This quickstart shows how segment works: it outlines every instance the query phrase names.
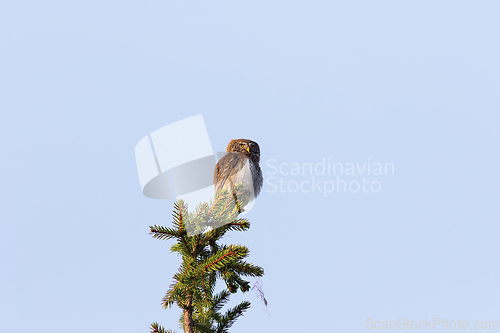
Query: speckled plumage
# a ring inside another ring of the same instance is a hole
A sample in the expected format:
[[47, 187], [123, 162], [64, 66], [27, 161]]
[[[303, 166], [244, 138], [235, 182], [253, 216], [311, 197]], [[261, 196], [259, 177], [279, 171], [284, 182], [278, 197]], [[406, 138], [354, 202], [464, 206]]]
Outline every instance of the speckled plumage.
[[227, 154], [222, 157], [217, 164], [214, 171], [214, 181], [215, 189], [223, 188], [231, 190], [233, 186], [239, 183], [243, 183], [244, 190], [248, 192], [251, 200], [258, 196], [262, 188], [263, 180], [261, 169], [259, 164], [260, 160], [260, 147], [256, 142], [246, 139], [236, 139], [230, 141], [226, 149]]

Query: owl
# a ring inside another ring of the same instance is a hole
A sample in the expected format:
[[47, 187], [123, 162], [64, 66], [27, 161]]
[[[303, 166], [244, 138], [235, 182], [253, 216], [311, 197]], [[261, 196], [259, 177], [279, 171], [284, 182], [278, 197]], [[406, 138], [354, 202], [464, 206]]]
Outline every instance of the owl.
[[256, 142], [246, 139], [236, 139], [230, 141], [226, 149], [227, 154], [222, 157], [217, 164], [214, 171], [214, 184], [216, 190], [223, 188], [231, 192], [234, 185], [242, 182], [244, 191], [248, 196], [250, 201], [256, 198], [259, 194], [261, 190], [263, 182], [263, 178], [260, 166], [260, 150], [259, 146]]

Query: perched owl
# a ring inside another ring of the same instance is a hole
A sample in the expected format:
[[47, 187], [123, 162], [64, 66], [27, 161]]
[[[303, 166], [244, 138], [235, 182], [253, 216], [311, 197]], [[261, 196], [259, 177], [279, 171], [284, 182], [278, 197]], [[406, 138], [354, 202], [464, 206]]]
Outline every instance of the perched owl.
[[214, 173], [214, 184], [216, 190], [223, 188], [231, 191], [233, 186], [239, 183], [243, 183], [244, 191], [249, 195], [249, 199], [252, 200], [260, 193], [263, 182], [263, 176], [259, 165], [260, 157], [260, 150], [259, 146], [256, 142], [246, 139], [236, 139], [230, 141], [226, 149], [227, 153], [220, 159], [215, 168]]

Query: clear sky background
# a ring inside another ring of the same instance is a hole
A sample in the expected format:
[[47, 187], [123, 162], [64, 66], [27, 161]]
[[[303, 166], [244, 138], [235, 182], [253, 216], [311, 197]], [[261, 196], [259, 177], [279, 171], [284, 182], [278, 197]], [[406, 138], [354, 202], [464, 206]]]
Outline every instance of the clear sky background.
[[[227, 235], [225, 242], [246, 244], [251, 250], [250, 261], [265, 268], [263, 287], [269, 304], [268, 313], [254, 292], [232, 298], [231, 305], [242, 299], [252, 300], [252, 307], [234, 326], [232, 332], [367, 332], [367, 318], [377, 321], [441, 319], [451, 321], [500, 320], [500, 216], [499, 211], [500, 3], [496, 1], [87, 1], [4, 1], [0, 6], [0, 199], [0, 332], [147, 332], [152, 321], [177, 330], [179, 308], [162, 309], [160, 304], [180, 260], [168, 250], [173, 243], [151, 239], [148, 226], [154, 224], [170, 225], [173, 200], [151, 200], [141, 194], [133, 150], [140, 139], [160, 127], [202, 113], [214, 151], [222, 151], [232, 138], [250, 138], [260, 143], [265, 186], [249, 216], [252, 226], [247, 233]], [[340, 181], [380, 181], [380, 192], [289, 192], [303, 182], [336, 180], [335, 175], [271, 175], [280, 163], [318, 163], [324, 159], [339, 163], [394, 163], [394, 175], [340, 175]], [[285, 185], [284, 191], [273, 191], [280, 177]]]

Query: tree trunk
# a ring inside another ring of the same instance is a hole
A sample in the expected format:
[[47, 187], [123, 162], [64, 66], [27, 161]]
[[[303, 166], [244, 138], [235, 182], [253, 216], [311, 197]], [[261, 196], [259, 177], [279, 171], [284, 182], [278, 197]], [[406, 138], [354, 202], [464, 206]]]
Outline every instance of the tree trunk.
[[187, 300], [186, 308], [184, 308], [184, 325], [185, 323], [184, 332], [187, 333], [194, 333], [194, 328], [193, 330], [194, 325], [192, 317], [193, 311], [192, 300], [192, 296], [189, 296]]

